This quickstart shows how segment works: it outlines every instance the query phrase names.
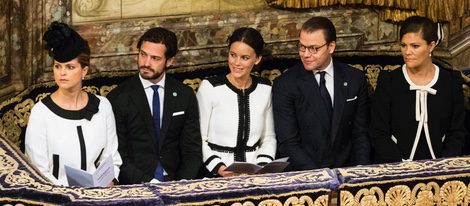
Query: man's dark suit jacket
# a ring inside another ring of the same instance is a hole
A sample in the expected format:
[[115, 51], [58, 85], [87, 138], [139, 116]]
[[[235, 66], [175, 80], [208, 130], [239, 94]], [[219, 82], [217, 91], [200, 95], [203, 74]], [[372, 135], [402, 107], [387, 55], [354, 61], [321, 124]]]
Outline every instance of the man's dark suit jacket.
[[[141, 82], [137, 74], [121, 84], [107, 95], [112, 105], [116, 120], [116, 125], [119, 144], [118, 149], [123, 160], [123, 163], [120, 169], [119, 182], [125, 184], [131, 184], [147, 182], [154, 178], [154, 173], [158, 160], [160, 160], [164, 169], [168, 173], [166, 180], [195, 179], [202, 164], [202, 142], [200, 134], [199, 115], [197, 101], [193, 90], [170, 76], [166, 75], [161, 133], [158, 144], [155, 137], [155, 130], [150, 108]], [[157, 154], [157, 144], [159, 149]]]
[[334, 74], [334, 102], [331, 127], [331, 131], [329, 134], [324, 120], [327, 114], [320, 92], [319, 86], [312, 72], [305, 70], [302, 63], [295, 65], [275, 80], [273, 87], [273, 109], [276, 135], [278, 139], [278, 147], [282, 156], [288, 156], [293, 170], [305, 170], [329, 167], [334, 168], [360, 164], [364, 165], [370, 163], [370, 144], [368, 136], [369, 103], [367, 91], [367, 81], [363, 72], [339, 62], [333, 60]]

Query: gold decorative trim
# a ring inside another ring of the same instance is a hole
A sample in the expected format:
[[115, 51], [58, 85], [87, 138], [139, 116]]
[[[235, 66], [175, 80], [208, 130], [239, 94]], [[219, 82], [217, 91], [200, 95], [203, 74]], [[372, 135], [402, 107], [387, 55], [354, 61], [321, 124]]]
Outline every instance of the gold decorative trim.
[[[28, 199], [14, 198], [8, 198], [0, 197], [0, 201], [6, 201], [19, 202], [23, 203], [39, 205], [46, 206], [56, 206], [56, 204], [50, 204], [42, 202], [29, 200]], [[17, 204], [14, 206], [25, 206], [22, 204]], [[10, 206], [10, 204], [6, 204], [2, 206]], [[12, 204], [11, 206], [13, 206]]]
[[387, 205], [412, 205], [411, 195], [411, 191], [409, 187], [402, 185], [396, 185], [398, 186], [391, 187], [387, 192], [385, 196], [385, 203], [387, 203]]
[[437, 183], [433, 181], [426, 184], [422, 183], [417, 183], [412, 190], [406, 185], [396, 185], [386, 190], [385, 199], [381, 188], [375, 186], [369, 189], [365, 188], [359, 190], [355, 196], [349, 191], [344, 190], [340, 192], [340, 205], [344, 206], [367, 205], [389, 206], [404, 205], [426, 206], [435, 205], [469, 205], [470, 201], [470, 187], [466, 186], [464, 182], [455, 180], [446, 182], [440, 187]]
[[254, 204], [250, 201], [243, 202], [246, 200], [249, 199], [259, 200], [264, 199], [269, 200], [273, 198], [279, 199], [283, 197], [296, 196], [300, 195], [305, 196], [309, 193], [309, 194], [313, 194], [321, 192], [323, 192], [327, 193], [326, 195], [322, 195], [317, 198], [316, 202], [318, 201], [319, 204], [325, 202], [325, 198], [328, 203], [329, 194], [331, 193], [331, 190], [325, 188], [321, 188], [319, 189], [309, 190], [297, 191], [275, 195], [270, 195], [266, 194], [266, 195], [251, 196], [247, 196], [240, 198], [223, 199], [219, 200], [212, 200], [190, 203], [173, 204], [172, 206], [190, 206], [207, 205], [226, 204], [224, 203], [235, 202], [237, 202], [232, 204], [237, 204], [237, 203], [241, 205], [248, 204]]
[[458, 181], [448, 181], [450, 182], [445, 182], [442, 186], [439, 194], [442, 202], [440, 203], [443, 205], [468, 205], [467, 187], [464, 182]]
[[418, 206], [422, 205], [423, 206], [438, 204], [439, 205], [441, 201], [440, 202], [440, 198], [439, 193], [440, 189], [439, 185], [435, 182], [430, 182], [426, 184], [422, 183], [419, 183], [413, 188], [411, 196], [412, 200], [412, 203], [417, 205]]
[[362, 205], [380, 205], [380, 206], [385, 204], [384, 199], [384, 195], [382, 191], [379, 187], [373, 187], [369, 189], [367, 188], [366, 188], [359, 190], [355, 197], [355, 202], [359, 202], [361, 206]]
[[[291, 197], [289, 197], [283, 204], [280, 200], [276, 199], [269, 199], [261, 201], [258, 205], [259, 206], [302, 206], [300, 205], [307, 206], [328, 206], [329, 204], [328, 205], [329, 196], [327, 195], [322, 195], [318, 197], [315, 201], [310, 197], [306, 195], [303, 195], [299, 198], [295, 196]], [[234, 203], [230, 206], [255, 206], [255, 204], [251, 201], [246, 201], [242, 203], [240, 202]]]
[[[443, 174], [430, 176], [430, 171], [427, 170], [434, 167], [434, 171], [447, 171], [451, 170], [456, 172], [461, 171], [467, 171], [470, 164], [470, 158], [462, 157], [455, 157], [457, 158], [443, 159], [439, 161], [408, 162], [404, 162], [396, 164], [385, 164], [373, 166], [366, 166], [347, 168], [338, 168], [339, 175], [349, 179], [351, 178], [358, 183], [344, 183], [340, 185], [340, 189], [347, 187], [367, 187], [371, 185], [403, 182], [422, 181], [436, 178], [443, 180], [453, 178], [465, 178], [470, 177], [470, 173], [452, 174]], [[382, 180], [388, 177], [394, 177], [394, 180]], [[381, 179], [378, 181], [370, 181], [370, 179]], [[423, 177], [416, 177], [421, 175]]]

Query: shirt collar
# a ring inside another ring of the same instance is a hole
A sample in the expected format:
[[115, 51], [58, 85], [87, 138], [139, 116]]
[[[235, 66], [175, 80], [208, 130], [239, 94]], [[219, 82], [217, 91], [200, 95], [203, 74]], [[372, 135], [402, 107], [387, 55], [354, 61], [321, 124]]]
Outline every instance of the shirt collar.
[[321, 71], [325, 71], [327, 75], [331, 75], [329, 76], [334, 77], [334, 73], [333, 64], [332, 58], [331, 57], [330, 62], [326, 68], [322, 70], [315, 70], [314, 73], [315, 74]]
[[142, 83], [144, 89], [146, 89], [154, 85], [159, 85], [163, 90], [165, 87], [166, 73], [161, 74], [163, 75], [162, 79], [157, 83], [155, 84], [146, 79], [142, 78], [142, 77], [139, 73], [139, 77]]

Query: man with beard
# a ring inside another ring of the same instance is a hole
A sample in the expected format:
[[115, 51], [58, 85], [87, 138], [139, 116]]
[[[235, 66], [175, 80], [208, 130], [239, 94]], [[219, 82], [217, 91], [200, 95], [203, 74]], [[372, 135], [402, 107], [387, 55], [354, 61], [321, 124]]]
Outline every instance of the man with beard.
[[129, 184], [187, 179], [195, 179], [202, 164], [201, 140], [197, 99], [192, 89], [166, 74], [165, 69], [171, 65], [178, 50], [176, 35], [172, 32], [166, 29], [158, 27], [149, 29], [140, 38], [137, 44], [139, 50], [138, 59], [139, 73], [125, 81], [107, 95], [112, 105], [116, 120], [116, 125], [119, 144], [118, 149], [123, 160], [119, 180], [121, 184]]

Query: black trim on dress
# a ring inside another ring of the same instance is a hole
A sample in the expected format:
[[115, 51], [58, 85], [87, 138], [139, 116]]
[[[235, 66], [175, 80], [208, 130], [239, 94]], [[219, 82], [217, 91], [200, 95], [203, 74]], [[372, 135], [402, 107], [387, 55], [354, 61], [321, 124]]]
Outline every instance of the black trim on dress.
[[55, 114], [63, 118], [73, 120], [79, 120], [84, 119], [91, 120], [93, 116], [93, 115], [97, 113], [99, 109], [100, 99], [94, 95], [90, 93], [87, 92], [88, 96], [88, 100], [87, 105], [83, 108], [79, 110], [67, 110], [60, 107], [52, 100], [51, 95], [48, 96], [41, 100], [43, 104]]
[[220, 158], [220, 157], [216, 155], [213, 155], [207, 159], [203, 164], [207, 166], [208, 166], [211, 161], [217, 158], [221, 159]]
[[[212, 150], [225, 153], [233, 153], [238, 150], [237, 149], [236, 147], [231, 147], [223, 146], [215, 144], [208, 142], [208, 145], [211, 149]], [[252, 146], [246, 146], [248, 145], [243, 146], [242, 150], [245, 152], [252, 152], [256, 151], [257, 147], [259, 147], [260, 143], [259, 141]], [[208, 158], [207, 162], [209, 160]]]
[[87, 159], [86, 154], [86, 147], [82, 130], [82, 128], [81, 126], [77, 126], [77, 130], [80, 146], [81, 168], [81, 169], [85, 171], [87, 170], [86, 159]]
[[100, 164], [100, 159], [103, 153], [104, 149], [105, 148], [103, 148], [94, 162], [95, 167], [96, 167], [97, 169]]
[[270, 159], [272, 161], [275, 159], [269, 155], [264, 154], [260, 154], [256, 157], [258, 158], [262, 158], [262, 157]]
[[53, 170], [52, 175], [57, 179], [58, 179], [59, 173], [59, 155], [57, 154], [53, 154], [53, 167], [52, 172]]

